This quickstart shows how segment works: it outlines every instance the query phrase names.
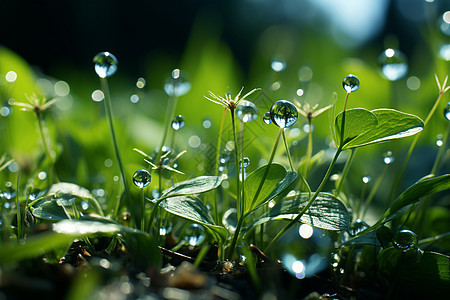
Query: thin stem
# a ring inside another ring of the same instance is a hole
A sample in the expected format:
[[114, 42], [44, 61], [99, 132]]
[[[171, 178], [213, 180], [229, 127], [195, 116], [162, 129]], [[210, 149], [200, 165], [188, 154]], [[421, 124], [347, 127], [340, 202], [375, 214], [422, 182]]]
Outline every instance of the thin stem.
[[59, 182], [58, 177], [57, 177], [54, 165], [54, 159], [51, 153], [50, 148], [47, 141], [45, 133], [44, 126], [41, 113], [40, 112], [36, 112], [37, 122], [38, 120], [38, 125], [42, 140], [45, 153], [50, 162], [49, 173], [49, 182], [53, 184], [54, 181]]
[[163, 148], [168, 134], [169, 128], [171, 128], [171, 121], [174, 114], [178, 97], [174, 94], [172, 94], [169, 98], [169, 103], [167, 108], [164, 127], [164, 131], [161, 143], [159, 148], [158, 153], [155, 159], [155, 164], [158, 163], [158, 162], [161, 157]]
[[[401, 179], [409, 160], [411, 155], [420, 136], [423, 131], [420, 131], [420, 132], [416, 134], [411, 144], [406, 157], [402, 166], [399, 173], [398, 173], [393, 185], [392, 185], [388, 199], [390, 204], [392, 202], [394, 195], [397, 191]], [[436, 100], [433, 106], [424, 122], [424, 127], [427, 127], [426, 126], [436, 110], [444, 94], [447, 90], [445, 87], [445, 81], [444, 83], [444, 87], [441, 89], [440, 87], [439, 95]]]
[[[222, 133], [226, 116], [227, 109], [225, 108], [222, 115], [222, 119], [220, 125], [217, 143], [216, 153], [215, 164], [215, 170], [214, 174], [218, 176], [219, 171], [220, 157], [220, 153], [222, 137]], [[219, 221], [218, 209], [217, 194], [218, 193], [217, 189], [214, 189], [214, 197], [213, 201], [214, 217], [217, 224]]]
[[286, 138], [284, 130], [283, 129], [282, 133], [284, 144], [286, 152], [290, 166], [292, 173], [294, 170], [291, 158], [288, 144]]
[[[101, 86], [104, 94], [104, 98], [105, 110], [109, 125], [111, 137], [116, 158], [117, 162], [118, 162], [119, 170], [121, 174], [123, 184], [126, 197], [126, 201], [131, 201], [131, 194], [129, 190], [126, 174], [124, 166], [117, 141], [113, 121], [112, 102], [109, 89], [107, 78], [100, 78]], [[120, 204], [118, 204], [113, 214], [113, 218], [116, 218]], [[118, 201], [120, 202], [120, 197]]]
[[18, 239], [20, 242], [23, 238], [23, 230], [24, 224], [23, 220], [24, 216], [22, 216], [21, 209], [20, 209], [19, 190], [19, 182], [20, 170], [18, 171], [17, 180], [16, 198], [17, 214], [17, 223], [18, 235]]
[[443, 137], [442, 144], [439, 148], [439, 150], [432, 168], [431, 170], [431, 174], [436, 174], [440, 160], [444, 151], [446, 148], [447, 141], [450, 133], [450, 123], [449, 121], [445, 132], [445, 133]]
[[[259, 194], [266, 179], [269, 172], [270, 166], [273, 161], [279, 141], [283, 131], [283, 128], [280, 128], [278, 132], [276, 140], [272, 150], [271, 156], [270, 157], [266, 168], [262, 178], [258, 187], [257, 191], [256, 191], [251, 203], [254, 203], [256, 199], [258, 199]], [[240, 233], [240, 229], [244, 220], [247, 215], [245, 213], [243, 216], [239, 218], [237, 227], [236, 227], [235, 231], [231, 245], [229, 249], [228, 257], [231, 259]], [[237, 215], [240, 216], [239, 212]]]
[[141, 208], [142, 215], [141, 217], [141, 221], [140, 230], [145, 230], [145, 204], [144, 191], [144, 187], [140, 188], [140, 192]]
[[241, 200], [240, 202], [241, 196], [240, 184], [239, 173], [239, 155], [237, 138], [236, 134], [235, 123], [234, 110], [230, 110], [232, 122], [232, 126], [234, 142], [235, 161], [236, 167], [236, 179], [237, 191], [236, 195], [237, 203], [237, 215], [240, 216], [242, 212], [241, 211]]
[[240, 180], [242, 181], [242, 185], [241, 189], [242, 193], [242, 196], [240, 200], [241, 204], [241, 214], [243, 214], [245, 210], [245, 175], [244, 156], [244, 142], [243, 144], [244, 138], [244, 130], [245, 122], [240, 122], [240, 131], [241, 151], [241, 160], [239, 164], [240, 170]]
[[337, 149], [337, 150], [333, 159], [329, 166], [327, 171], [321, 183], [318, 188], [314, 194], [310, 199], [307, 204], [295, 218], [276, 235], [274, 239], [270, 242], [265, 251], [267, 253], [269, 253], [278, 240], [283, 236], [285, 232], [298, 222], [305, 212], [308, 210], [323, 188], [328, 180], [328, 179], [331, 174], [333, 168], [338, 158], [338, 157], [342, 150], [341, 148]]
[[309, 177], [307, 177], [309, 172], [310, 166], [310, 162], [312, 155], [313, 146], [312, 141], [312, 118], [308, 118], [309, 131], [308, 134], [308, 143], [306, 153], [306, 157], [304, 171], [304, 178], [306, 179]]
[[353, 148], [352, 147], [350, 156], [349, 156], [345, 165], [337, 187], [335, 193], [337, 196], [340, 193], [343, 187], [343, 184], [350, 168], [354, 158], [356, 152], [356, 148]]

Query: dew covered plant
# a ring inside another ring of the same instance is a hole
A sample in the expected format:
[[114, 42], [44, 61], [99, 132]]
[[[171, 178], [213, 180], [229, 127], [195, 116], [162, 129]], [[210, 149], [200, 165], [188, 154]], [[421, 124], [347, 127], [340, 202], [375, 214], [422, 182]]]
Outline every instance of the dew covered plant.
[[[450, 112], [449, 103], [441, 103], [448, 94], [447, 77], [442, 81], [436, 76], [438, 90], [437, 99], [424, 120], [413, 114], [392, 108], [367, 109], [357, 94], [364, 89], [365, 82], [352, 73], [336, 80], [339, 89], [332, 94], [333, 102], [322, 105], [303, 102], [287, 93], [282, 99], [272, 99], [270, 88], [241, 89], [234, 97], [230, 91], [222, 97], [204, 87], [192, 87], [187, 74], [179, 69], [173, 69], [161, 88], [165, 93], [164, 112], [157, 112], [161, 122], [158, 126], [140, 119], [138, 114], [126, 120], [148, 125], [144, 131], [152, 141], [139, 142], [123, 133], [124, 125], [112, 110], [121, 106], [110, 91], [109, 81], [118, 71], [118, 59], [110, 52], [102, 52], [93, 57], [94, 70], [100, 80], [101, 101], [105, 103], [97, 118], [103, 120], [110, 138], [96, 148], [94, 141], [81, 143], [96, 159], [80, 158], [76, 167], [65, 158], [72, 155], [68, 133], [50, 136], [43, 115], [62, 99], [44, 100], [38, 96], [28, 97], [28, 102], [14, 101], [11, 106], [36, 114], [44, 157], [27, 165], [12, 151], [0, 157], [0, 168], [2, 183], [0, 270], [8, 273], [20, 264], [43, 258], [50, 265], [71, 264], [83, 270], [82, 276], [94, 278], [99, 270], [108, 270], [108, 276], [133, 276], [141, 283], [139, 296], [170, 284], [165, 272], [171, 268], [181, 268], [181, 261], [188, 262], [210, 274], [236, 276], [243, 273], [258, 296], [275, 287], [266, 285], [267, 270], [288, 278], [289, 289], [304, 288], [303, 282], [323, 278], [342, 299], [360, 298], [367, 290], [379, 297], [395, 297], [412, 282], [422, 281], [430, 286], [416, 289], [420, 293], [446, 294], [450, 285], [449, 228], [432, 233], [423, 222], [445, 220], [445, 210], [432, 205], [432, 201], [445, 201], [450, 185], [450, 175], [439, 169], [448, 158], [447, 141], [450, 127], [441, 135], [432, 169], [420, 179], [405, 186], [404, 179], [410, 157], [422, 133], [437, 109], [443, 107], [443, 113], [435, 116], [448, 124]], [[389, 81], [399, 81], [408, 73], [408, 63], [404, 54], [399, 50], [388, 48], [378, 58], [383, 76]], [[194, 126], [195, 115], [177, 106], [188, 97], [191, 89], [202, 89], [202, 106], [218, 110], [223, 118], [203, 119], [201, 130]], [[371, 147], [375, 149], [377, 173], [353, 167], [372, 163], [358, 157]], [[328, 128], [329, 146], [323, 149], [315, 126]], [[281, 58], [271, 62], [272, 72], [283, 73], [287, 65]], [[146, 96], [141, 91], [134, 93], [127, 106], [140, 104]], [[210, 132], [210, 145], [205, 144], [200, 132]], [[146, 82], [140, 77], [135, 88], [144, 89]], [[80, 280], [74, 279], [72, 289], [84, 287]], [[329, 126], [323, 126], [325, 111], [329, 116]], [[152, 283], [143, 285], [144, 278]], [[95, 176], [87, 171], [94, 169]]]

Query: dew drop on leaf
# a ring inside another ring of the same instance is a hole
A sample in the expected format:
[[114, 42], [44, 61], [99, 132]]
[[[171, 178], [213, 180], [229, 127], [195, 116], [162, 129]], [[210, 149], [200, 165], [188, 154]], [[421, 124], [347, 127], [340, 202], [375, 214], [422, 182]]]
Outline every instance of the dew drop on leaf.
[[258, 115], [258, 110], [254, 103], [251, 102], [246, 100], [241, 100], [236, 108], [235, 112], [237, 117], [244, 123], [252, 121], [256, 119]]
[[99, 53], [93, 58], [94, 66], [95, 71], [100, 78], [106, 78], [111, 76], [115, 74], [117, 70], [118, 62], [117, 58], [112, 54], [108, 52], [103, 52]]
[[187, 79], [187, 78], [186, 74], [179, 69], [174, 69], [171, 74], [166, 80], [164, 87], [164, 89], [167, 95], [172, 96], [177, 96], [177, 97], [185, 95], [191, 88], [191, 84]]
[[361, 232], [369, 228], [370, 226], [365, 222], [359, 219], [358, 219], [350, 225], [349, 232], [351, 236], [355, 236]]
[[263, 122], [267, 124], [271, 124], [272, 122], [270, 115], [270, 112], [266, 112], [263, 116]]
[[444, 110], [444, 117], [448, 120], [450, 121], [450, 103], [449, 101], [446, 105], [446, 106]]
[[151, 174], [147, 171], [148, 170], [140, 169], [133, 174], [133, 182], [137, 187], [142, 188], [143, 188], [150, 184], [151, 180]]
[[242, 168], [247, 168], [250, 164], [250, 159], [247, 157], [245, 157], [241, 160], [240, 160], [239, 164], [241, 168], [244, 167]]
[[288, 101], [284, 100], [280, 100], [275, 102], [272, 106], [270, 110], [270, 115], [272, 122], [276, 125], [281, 128], [286, 128], [292, 126], [296, 122], [298, 117], [298, 113], [297, 109], [294, 104]]
[[342, 83], [344, 90], [348, 93], [354, 92], [359, 89], [360, 83], [359, 79], [355, 75], [349, 74], [343, 79]]
[[231, 232], [234, 232], [237, 226], [238, 221], [237, 214], [237, 210], [234, 208], [229, 208], [224, 214], [222, 218], [222, 222], [225, 227]]
[[393, 243], [394, 247], [401, 250], [406, 251], [413, 249], [417, 247], [417, 235], [413, 232], [409, 230], [401, 230], [394, 236]]
[[178, 130], [184, 127], [185, 125], [185, 117], [181, 115], [176, 115], [173, 119], [171, 125], [174, 130]]
[[186, 230], [185, 232], [184, 239], [189, 245], [195, 247], [200, 245], [205, 239], [205, 231], [204, 227], [198, 224], [191, 224]]
[[391, 81], [395, 81], [400, 79], [404, 77], [408, 72], [408, 66], [406, 57], [400, 50], [396, 49], [388, 48], [380, 54], [379, 59], [378, 57], [378, 62], [381, 67], [381, 71], [385, 78]]

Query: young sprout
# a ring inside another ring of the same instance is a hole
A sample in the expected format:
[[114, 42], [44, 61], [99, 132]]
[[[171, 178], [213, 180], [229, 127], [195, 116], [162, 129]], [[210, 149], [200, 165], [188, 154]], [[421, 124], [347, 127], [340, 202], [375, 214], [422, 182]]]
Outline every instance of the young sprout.
[[231, 94], [232, 93], [229, 93], [225, 94], [225, 98], [221, 97], [222, 96], [217, 96], [210, 91], [209, 90], [209, 95], [211, 98], [204, 96], [206, 99], [212, 102], [220, 105], [229, 110], [233, 113], [237, 107], [240, 101], [241, 101], [253, 93], [258, 90], [260, 90], [260, 88], [256, 88], [252, 90], [240, 98], [240, 96], [244, 88], [243, 86], [241, 89], [234, 99], [232, 99]]

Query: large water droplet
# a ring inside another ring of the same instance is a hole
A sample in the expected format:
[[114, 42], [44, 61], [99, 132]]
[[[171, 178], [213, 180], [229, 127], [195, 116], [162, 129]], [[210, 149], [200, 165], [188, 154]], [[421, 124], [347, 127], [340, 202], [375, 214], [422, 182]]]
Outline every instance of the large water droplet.
[[441, 45], [439, 49], [439, 53], [438, 53], [440, 58], [446, 61], [450, 61], [450, 44], [445, 44], [445, 43]]
[[408, 66], [406, 57], [401, 51], [396, 49], [388, 48], [380, 55], [378, 59], [378, 63], [380, 64], [382, 73], [385, 77], [387, 79], [391, 81], [395, 81], [400, 79], [404, 77], [408, 72]]
[[297, 278], [300, 279], [313, 276], [328, 267], [328, 262], [333, 248], [333, 244], [330, 238], [325, 234], [323, 230], [305, 224], [296, 225], [289, 229], [279, 241], [276, 248], [273, 251], [273, 256], [281, 259], [283, 265], [288, 272]]
[[298, 113], [297, 109], [294, 104], [288, 101], [284, 100], [280, 100], [275, 102], [272, 106], [270, 110], [270, 117], [274, 124], [282, 128], [286, 128], [292, 126], [296, 122], [298, 117]]
[[342, 83], [344, 90], [348, 93], [354, 92], [359, 89], [360, 83], [359, 79], [355, 75], [349, 74], [343, 79]]
[[190, 89], [191, 85], [187, 78], [186, 74], [179, 69], [174, 69], [171, 74], [167, 79], [164, 86], [164, 89], [167, 95], [172, 96], [177, 96], [177, 97], [185, 95]]
[[263, 116], [263, 118], [262, 118], [264, 122], [264, 123], [268, 124], [272, 123], [271, 117], [270, 116], [270, 112], [266, 112]]
[[171, 125], [174, 130], [178, 130], [184, 127], [185, 125], [185, 117], [181, 115], [176, 115], [173, 119]]
[[409, 230], [401, 230], [394, 236], [393, 243], [394, 247], [401, 250], [406, 251], [413, 249], [417, 247], [417, 235], [413, 232]]
[[224, 214], [222, 218], [222, 222], [224, 226], [228, 229], [229, 232], [234, 232], [237, 226], [238, 219], [237, 216], [237, 210], [233, 208], [229, 208]]
[[450, 103], [449, 101], [446, 105], [446, 106], [444, 110], [444, 117], [448, 120], [450, 121]]
[[383, 155], [383, 162], [387, 165], [391, 164], [393, 163], [395, 159], [392, 152], [390, 151], [386, 151]]
[[275, 72], [279, 72], [283, 71], [286, 67], [286, 63], [284, 59], [278, 56], [276, 56], [272, 59], [271, 63], [271, 67]]
[[150, 184], [151, 180], [151, 175], [148, 171], [144, 169], [140, 169], [133, 174], [133, 182], [137, 187], [142, 188], [143, 188]]
[[205, 231], [204, 227], [198, 224], [191, 224], [186, 230], [185, 232], [184, 239], [189, 245], [195, 247], [200, 245], [205, 239]]
[[365, 222], [359, 219], [356, 220], [356, 221], [351, 224], [349, 229], [349, 233], [351, 236], [355, 236], [361, 232], [371, 227]]
[[450, 36], [450, 11], [446, 11], [438, 20], [438, 24], [440, 31], [444, 34], [448, 36]]
[[108, 52], [101, 52], [96, 55], [93, 59], [95, 71], [100, 78], [104, 78], [109, 77], [115, 74], [117, 70], [118, 62], [117, 58], [112, 54]]
[[239, 119], [245, 123], [248, 122], [252, 121], [256, 119], [258, 115], [258, 110], [256, 106], [252, 102], [245, 100], [241, 100], [236, 108], [236, 115]]

